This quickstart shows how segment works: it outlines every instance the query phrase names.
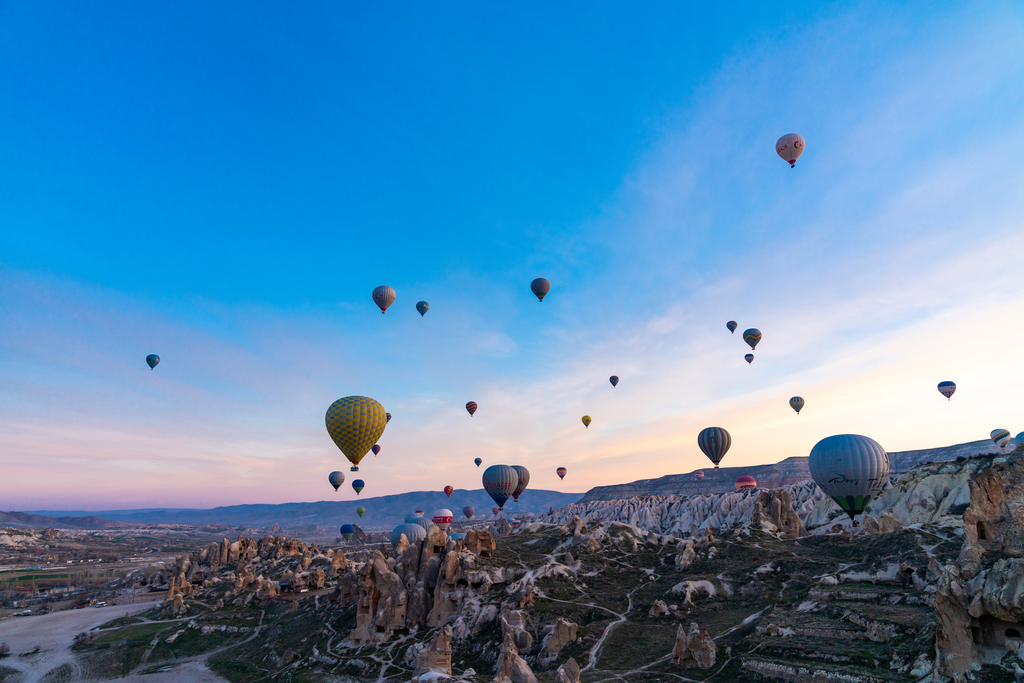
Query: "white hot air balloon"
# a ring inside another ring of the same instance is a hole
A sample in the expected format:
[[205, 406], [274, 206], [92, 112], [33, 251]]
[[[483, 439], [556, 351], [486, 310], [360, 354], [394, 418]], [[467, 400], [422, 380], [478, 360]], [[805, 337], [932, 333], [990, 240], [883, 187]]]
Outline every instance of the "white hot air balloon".
[[890, 465], [888, 455], [880, 445], [870, 438], [858, 435], [845, 434], [827, 437], [818, 442], [810, 452], [809, 465], [810, 472], [817, 485], [839, 505], [857, 525], [855, 516], [862, 513], [870, 501], [881, 492], [888, 478]]
[[776, 144], [776, 152], [781, 158], [791, 164], [791, 168], [794, 167], [797, 160], [801, 155], [805, 148], [805, 141], [799, 134], [792, 133], [781, 136]]

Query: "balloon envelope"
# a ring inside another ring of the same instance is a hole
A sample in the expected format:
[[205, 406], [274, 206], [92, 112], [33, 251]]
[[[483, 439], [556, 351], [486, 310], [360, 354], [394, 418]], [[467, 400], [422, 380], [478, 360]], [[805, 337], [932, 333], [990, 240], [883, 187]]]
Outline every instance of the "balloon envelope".
[[827, 437], [818, 442], [811, 450], [808, 463], [811, 475], [819, 487], [829, 496], [853, 519], [862, 512], [871, 500], [882, 491], [888, 477], [890, 466], [888, 455], [875, 440], [860, 435], [845, 434]]
[[705, 473], [701, 470], [697, 470], [694, 474], [696, 481], [700, 482], [705, 477]]
[[789, 401], [789, 405], [799, 414], [801, 409], [805, 406], [805, 402], [803, 398], [798, 396], [793, 396]]
[[752, 350], [755, 349], [762, 337], [761, 332], [755, 328], [751, 328], [744, 331], [743, 336], [744, 341], [750, 346]]
[[467, 411], [471, 417], [474, 415], [478, 408], [478, 404], [473, 401], [468, 401], [465, 407]]
[[463, 509], [463, 514], [467, 519], [471, 519], [475, 513], [474, 507], [470, 506], [465, 506]]
[[409, 523], [404, 523], [395, 527], [390, 536], [390, 540], [392, 545], [397, 548], [399, 544], [401, 536], [405, 535], [410, 544], [414, 544], [425, 539], [427, 534], [425, 529], [420, 525]]
[[410, 524], [419, 525], [426, 531], [429, 536], [430, 531], [435, 525], [433, 521], [425, 517], [421, 513], [421, 515], [409, 522]]
[[617, 386], [619, 380], [618, 376], [617, 376], [612, 375], [609, 379], [609, 380], [613, 387]]
[[754, 359], [754, 355], [749, 353], [744, 356], [744, 358], [748, 364], [751, 364]]
[[560, 478], [561, 479], [563, 479], [567, 472], [567, 469], [564, 467], [561, 467], [557, 468], [556, 473]]
[[750, 476], [745, 475], [737, 478], [734, 483], [736, 490], [749, 489], [756, 489], [757, 485], [756, 480]]
[[340, 533], [346, 540], [350, 540], [355, 533], [355, 529], [354, 525], [350, 524], [345, 524], [340, 527]]
[[990, 436], [993, 441], [1000, 449], [1004, 448], [1011, 438], [1010, 432], [1005, 429], [995, 429], [990, 434]]
[[728, 321], [727, 323], [727, 327], [731, 333], [734, 333], [738, 326], [737, 322], [733, 321]]
[[146, 357], [146, 361], [151, 370], [154, 369], [157, 364], [159, 364], [160, 360], [159, 356], [155, 354], [151, 354]]
[[416, 309], [421, 315], [422, 318], [429, 309], [429, 303], [425, 301], [421, 301], [416, 304]]
[[444, 531], [446, 531], [453, 520], [453, 514], [451, 510], [445, 509], [438, 509], [433, 512], [432, 519], [433, 523]]
[[544, 298], [550, 290], [550, 282], [544, 278], [537, 278], [531, 282], [531, 290], [537, 297], [539, 301], [543, 301]]
[[492, 509], [492, 513], [495, 515], [497, 515], [499, 511], [501, 511], [502, 508], [497, 507], [493, 507]]
[[377, 441], [383, 432], [386, 425], [386, 414], [380, 403], [371, 398], [359, 396], [350, 396], [336, 400], [328, 409], [325, 417], [326, 427], [336, 445], [353, 465], [352, 471], [358, 471], [358, 465], [360, 461]]
[[381, 447], [377, 444], [374, 444], [371, 449], [375, 456], [381, 451]]
[[344, 474], [340, 471], [334, 471], [329, 474], [329, 481], [336, 491], [345, 480]]
[[358, 495], [365, 487], [365, 483], [362, 479], [357, 479], [352, 482], [352, 487]]
[[592, 422], [592, 418], [588, 415], [584, 415], [581, 420], [587, 429]]
[[483, 462], [481, 458], [478, 457], [474, 459], [474, 462], [477, 467], [479, 467], [482, 463]]
[[487, 467], [482, 476], [483, 487], [497, 505], [499, 510], [503, 509], [503, 505], [515, 490], [518, 484], [518, 473], [512, 467], [498, 464]]
[[453, 492], [454, 492], [454, 488], [450, 485], [446, 485], [443, 490], [447, 497], [450, 497]]
[[512, 494], [513, 499], [516, 502], [528, 485], [530, 480], [530, 473], [525, 467], [518, 465], [513, 465], [512, 467], [516, 472], [518, 476], [517, 484]]
[[356, 508], [356, 512], [357, 514], [360, 518], [364, 515], [366, 511], [365, 508], [360, 506]]
[[781, 136], [776, 144], [776, 151], [779, 156], [786, 161], [791, 164], [791, 168], [794, 167], [797, 160], [803, 152], [805, 147], [804, 139], [799, 134], [791, 133]]
[[716, 469], [731, 446], [731, 436], [725, 429], [718, 427], [708, 427], [700, 432], [697, 439], [698, 444], [703, 453], [713, 462]]
[[386, 423], [389, 423], [392, 418], [392, 414], [388, 413], [386, 413]]
[[396, 293], [391, 287], [382, 285], [375, 288], [372, 293], [372, 298], [374, 302], [381, 310], [382, 314], [384, 314], [389, 306], [395, 301]]
[[404, 519], [405, 523], [411, 523], [413, 520], [424, 517], [422, 512], [414, 512], [406, 515]]
[[955, 383], [951, 381], [943, 381], [938, 384], [937, 388], [939, 392], [949, 400], [955, 391], [956, 387]]

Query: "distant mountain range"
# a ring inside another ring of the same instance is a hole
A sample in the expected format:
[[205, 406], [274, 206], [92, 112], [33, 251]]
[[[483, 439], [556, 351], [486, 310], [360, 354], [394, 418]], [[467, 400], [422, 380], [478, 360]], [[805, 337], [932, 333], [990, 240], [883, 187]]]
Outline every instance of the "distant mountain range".
[[0, 511], [0, 526], [24, 528], [42, 528], [51, 527], [64, 529], [101, 530], [133, 528], [146, 526], [135, 522], [115, 521], [98, 516], [94, 513], [84, 513], [80, 515], [55, 517], [55, 516], [32, 513], [18, 512], [6, 512]]
[[[490, 515], [495, 502], [482, 490], [459, 490], [449, 498], [441, 491], [423, 491], [337, 502], [329, 501], [302, 503], [236, 505], [207, 509], [161, 508], [97, 511], [67, 511], [41, 510], [28, 513], [0, 513], [0, 523], [12, 526], [51, 526], [63, 528], [117, 528], [100, 526], [85, 527], [67, 520], [96, 519], [96, 523], [177, 524], [203, 525], [218, 524], [223, 526], [265, 529], [277, 524], [284, 529], [297, 529], [318, 526], [333, 528], [347, 522], [356, 523], [364, 529], [390, 528], [403, 521], [408, 513], [421, 508], [428, 516], [437, 508], [449, 508], [457, 519], [463, 519], [463, 507], [470, 504], [476, 511], [474, 519]], [[527, 489], [516, 504], [510, 498], [505, 507], [507, 513], [545, 513], [551, 508], [557, 508], [578, 501], [583, 494]], [[362, 506], [367, 510], [361, 520], [356, 513], [356, 508]], [[35, 519], [18, 522], [18, 516]]]

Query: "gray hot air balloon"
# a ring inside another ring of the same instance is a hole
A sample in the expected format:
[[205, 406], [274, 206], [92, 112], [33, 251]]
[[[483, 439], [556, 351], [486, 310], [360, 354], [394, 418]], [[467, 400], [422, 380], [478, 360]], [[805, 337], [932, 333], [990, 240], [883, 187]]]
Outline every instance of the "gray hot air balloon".
[[718, 427], [708, 427], [701, 431], [698, 436], [698, 444], [704, 454], [713, 462], [716, 469], [719, 467], [719, 464], [731, 446], [731, 436], [725, 429]]
[[503, 509], [503, 505], [515, 490], [518, 484], [518, 474], [515, 469], [507, 465], [492, 465], [486, 469], [482, 476], [482, 481], [484, 489], [492, 498], [498, 507], [499, 511]]
[[334, 471], [329, 474], [329, 481], [336, 491], [345, 482], [345, 478], [344, 474], [340, 471]]
[[423, 526], [410, 523], [404, 523], [395, 527], [390, 536], [391, 543], [395, 548], [399, 544], [401, 536], [404, 534], [411, 544], [414, 544], [425, 539], [427, 534]]
[[541, 303], [550, 290], [550, 282], [544, 278], [537, 278], [531, 282], [531, 290]]
[[881, 492], [887, 480], [890, 466], [888, 455], [877, 442], [865, 436], [845, 434], [827, 437], [818, 442], [811, 451], [809, 457], [809, 470], [817, 485], [839, 505], [857, 525], [855, 516], [862, 513], [870, 501]]
[[416, 519], [424, 517], [424, 514], [422, 513], [413, 512], [406, 515], [404, 519], [405, 523], [412, 523]]
[[159, 356], [155, 354], [151, 354], [146, 357], [146, 361], [150, 368], [154, 369], [157, 364], [159, 364], [160, 360]]
[[465, 506], [463, 509], [463, 513], [467, 519], [471, 519], [475, 513], [474, 507], [470, 506]]
[[518, 465], [513, 465], [512, 467], [516, 472], [518, 476], [518, 482], [512, 494], [513, 500], [517, 503], [519, 497], [528, 486], [530, 479], [530, 473], [525, 467]]
[[425, 314], [429, 309], [429, 303], [425, 301], [421, 301], [416, 304], [416, 309], [421, 315], [422, 318]]
[[430, 519], [422, 515], [409, 522], [410, 524], [419, 525], [429, 534], [430, 530], [435, 526], [434, 522]]

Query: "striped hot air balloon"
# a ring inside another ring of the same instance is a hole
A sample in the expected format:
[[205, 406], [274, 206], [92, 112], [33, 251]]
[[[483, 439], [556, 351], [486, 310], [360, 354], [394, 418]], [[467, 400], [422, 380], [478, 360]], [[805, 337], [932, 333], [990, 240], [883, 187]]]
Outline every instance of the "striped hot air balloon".
[[738, 325], [736, 321], [728, 321], [727, 323], [727, 327], [731, 333], [734, 333], [738, 326]]
[[781, 136], [776, 144], [776, 152], [781, 158], [791, 164], [791, 168], [795, 167], [796, 162], [803, 152], [805, 148], [805, 141], [799, 134], [792, 133]]
[[744, 331], [743, 336], [743, 340], [754, 350], [762, 337], [762, 333], [756, 328], [751, 328]]
[[751, 489], [757, 489], [757, 483], [753, 476], [744, 475], [737, 478], [734, 483], [736, 490]]
[[949, 400], [953, 394], [956, 390], [956, 386], [954, 382], [950, 381], [943, 381], [938, 384], [937, 388], [939, 392]]
[[427, 535], [426, 531], [422, 526], [411, 523], [404, 523], [395, 527], [390, 536], [391, 546], [398, 547], [402, 535], [405, 535], [410, 544], [415, 544], [425, 539]]
[[374, 302], [381, 310], [382, 314], [384, 314], [389, 306], [392, 305], [396, 297], [396, 293], [391, 287], [382, 285], [375, 288], [372, 293], [372, 298]]
[[789, 401], [789, 405], [799, 414], [801, 410], [804, 406], [805, 402], [803, 398], [799, 396], [793, 396]]
[[432, 519], [426, 518], [422, 514], [409, 523], [422, 526], [429, 536], [431, 530], [435, 525]]
[[840, 506], [857, 525], [855, 516], [862, 513], [871, 500], [881, 492], [888, 478], [890, 466], [888, 455], [876, 441], [862, 435], [842, 434], [821, 439], [812, 449], [809, 456], [809, 466], [810, 472], [817, 485]]
[[537, 278], [531, 282], [531, 290], [537, 297], [541, 303], [550, 290], [550, 282], [544, 278]]
[[515, 469], [507, 465], [498, 465], [489, 466], [482, 475], [483, 487], [497, 505], [497, 511], [502, 510], [505, 503], [515, 490], [518, 484], [518, 474]]
[[478, 408], [478, 404], [473, 401], [468, 401], [465, 407], [467, 411], [471, 417], [474, 415]]
[[329, 481], [336, 491], [338, 490], [340, 486], [344, 483], [345, 479], [344, 474], [340, 471], [334, 471], [329, 474]]
[[447, 531], [454, 518], [452, 511], [444, 508], [433, 511], [432, 520], [434, 524], [444, 531]]
[[705, 476], [705, 473], [701, 470], [699, 470], [694, 473], [695, 478], [698, 482], [702, 481]]
[[558, 475], [560, 479], [564, 479], [564, 477], [567, 473], [567, 469], [564, 467], [558, 467], [556, 470], [556, 474]]
[[713, 462], [716, 469], [719, 467], [719, 464], [731, 446], [731, 436], [725, 429], [718, 427], [708, 427], [700, 432], [697, 439], [698, 444], [703, 453]]
[[1005, 429], [996, 429], [991, 432], [990, 436], [994, 443], [1001, 449], [1002, 449], [1008, 444], [1011, 439], [1011, 435], [1009, 431]]
[[744, 356], [744, 358], [748, 364], [751, 364], [754, 359], [754, 355], [749, 353]]
[[512, 494], [513, 500], [516, 502], [527, 487], [530, 480], [530, 473], [526, 468], [520, 465], [513, 465], [512, 467], [516, 472], [518, 476], [517, 484]]
[[423, 517], [423, 511], [416, 511], [415, 512], [407, 514], [404, 519], [405, 523], [410, 523], [414, 520]]
[[617, 386], [617, 385], [619, 381], [619, 377], [614, 375], [609, 378], [609, 380], [613, 387]]
[[443, 490], [447, 497], [450, 497], [453, 492], [454, 492], [454, 488], [450, 485], [446, 485]]
[[351, 471], [358, 471], [359, 462], [377, 441], [384, 430], [386, 423], [386, 414], [380, 403], [371, 398], [359, 396], [350, 396], [336, 400], [329, 408], [325, 417], [326, 427], [335, 444], [352, 464]]

